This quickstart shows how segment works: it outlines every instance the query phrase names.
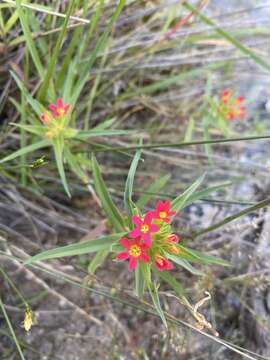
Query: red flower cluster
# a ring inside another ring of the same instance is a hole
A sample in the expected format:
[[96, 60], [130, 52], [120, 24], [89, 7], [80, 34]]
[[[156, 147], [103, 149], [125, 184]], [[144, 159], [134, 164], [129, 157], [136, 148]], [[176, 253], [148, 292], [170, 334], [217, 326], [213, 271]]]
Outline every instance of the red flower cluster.
[[244, 119], [246, 116], [246, 108], [243, 104], [245, 100], [243, 96], [235, 97], [233, 92], [230, 90], [224, 90], [222, 94], [220, 99], [220, 103], [219, 110], [226, 118], [226, 119], [230, 121], [236, 119]]
[[122, 238], [120, 241], [121, 245], [126, 249], [117, 255], [117, 260], [125, 260], [129, 259], [129, 270], [135, 269], [139, 261], [146, 263], [154, 262], [159, 271], [166, 270], [171, 270], [173, 267], [172, 263], [166, 258], [166, 253], [179, 254], [179, 249], [176, 244], [180, 240], [176, 235], [170, 233], [170, 225], [171, 219], [176, 213], [175, 211], [171, 211], [171, 205], [169, 200], [164, 202], [160, 201], [158, 202], [154, 211], [149, 211], [144, 217], [134, 216], [132, 217], [132, 221], [135, 226], [127, 235], [132, 239]]
[[[64, 104], [63, 100], [62, 98], [58, 98], [56, 102], [56, 104], [51, 104], [49, 105], [49, 109], [51, 110], [53, 119], [54, 118], [60, 118], [68, 113], [70, 106], [69, 104]], [[51, 123], [52, 117], [51, 119], [51, 115], [48, 111], [48, 113], [42, 113], [40, 116], [41, 121], [48, 125]]]

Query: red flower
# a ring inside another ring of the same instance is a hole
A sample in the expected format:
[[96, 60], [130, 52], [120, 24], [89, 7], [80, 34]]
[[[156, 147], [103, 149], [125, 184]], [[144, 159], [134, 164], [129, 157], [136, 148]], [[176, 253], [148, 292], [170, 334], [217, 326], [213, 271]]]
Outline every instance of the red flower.
[[54, 117], [60, 117], [66, 115], [68, 113], [70, 106], [69, 104], [64, 104], [62, 97], [57, 99], [57, 104], [51, 104], [49, 107], [52, 112]]
[[153, 217], [152, 216], [152, 212], [148, 212], [142, 220], [139, 216], [134, 216], [132, 217], [132, 221], [136, 226], [136, 228], [135, 228], [129, 232], [129, 236], [133, 238], [141, 237], [143, 239], [146, 246], [150, 246], [151, 244], [151, 233], [154, 233], [159, 231], [159, 226], [155, 224], [152, 224]]
[[46, 113], [42, 113], [40, 116], [40, 120], [46, 125], [49, 125], [51, 123], [51, 119], [50, 118]]
[[179, 242], [179, 237], [175, 234], [170, 234], [167, 238], [167, 240], [168, 242], [177, 243]]
[[245, 100], [243, 96], [238, 96], [240, 97], [235, 98], [232, 91], [228, 90], [226, 90], [222, 93], [221, 98], [221, 105], [220, 110], [225, 116], [227, 120], [233, 120], [238, 118], [243, 120], [246, 116], [246, 108], [243, 104], [244, 100]]
[[173, 266], [172, 262], [165, 258], [161, 256], [156, 255], [155, 258], [155, 262], [156, 266], [159, 271], [170, 270], [174, 267]]
[[172, 220], [168, 217], [174, 216], [176, 215], [176, 211], [172, 211], [170, 210], [171, 206], [171, 204], [169, 200], [168, 200], [164, 202], [160, 201], [158, 201], [156, 208], [156, 210], [152, 212], [152, 215], [155, 219], [168, 223]]
[[117, 259], [121, 261], [129, 259], [129, 269], [130, 271], [136, 268], [138, 261], [141, 261], [146, 263], [150, 262], [150, 258], [147, 254], [146, 251], [147, 247], [146, 245], [141, 243], [140, 238], [141, 237], [137, 237], [136, 239], [130, 240], [126, 238], [121, 238], [120, 242], [126, 249], [126, 251], [122, 252], [117, 255]]

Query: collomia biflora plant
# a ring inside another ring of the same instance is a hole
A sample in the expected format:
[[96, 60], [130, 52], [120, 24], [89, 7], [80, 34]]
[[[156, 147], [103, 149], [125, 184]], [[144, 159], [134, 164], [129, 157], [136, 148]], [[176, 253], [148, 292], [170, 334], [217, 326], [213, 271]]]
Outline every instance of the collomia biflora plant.
[[[92, 239], [43, 252], [34, 256], [28, 260], [27, 264], [42, 260], [92, 253], [96, 253], [89, 266], [89, 271], [92, 275], [110, 253], [117, 267], [119, 262], [126, 261], [128, 270], [134, 273], [134, 291], [139, 298], [143, 297], [147, 290], [155, 308], [166, 327], [166, 319], [160, 303], [158, 290], [162, 281], [169, 284], [178, 297], [183, 297], [183, 303], [190, 305], [184, 294], [185, 292], [181, 284], [175, 279], [173, 271], [180, 267], [195, 275], [203, 275], [203, 273], [192, 266], [193, 262], [207, 265], [211, 264], [228, 265], [226, 261], [191, 249], [185, 244], [186, 240], [174, 232], [173, 219], [182, 209], [193, 201], [199, 199], [202, 195], [201, 191], [195, 192], [203, 182], [204, 174], [198, 179], [184, 192], [171, 201], [167, 199], [157, 201], [155, 208], [146, 212], [132, 200], [134, 176], [142, 153], [139, 149], [135, 155], [128, 174], [125, 187], [124, 198], [125, 215], [121, 213], [112, 200], [103, 179], [99, 165], [93, 154], [92, 160], [93, 174], [96, 193], [99, 197], [108, 220], [109, 227], [114, 233], [96, 239]], [[203, 191], [204, 195], [217, 190], [218, 186]], [[149, 197], [142, 199], [141, 203], [147, 204]]]
[[54, 151], [55, 160], [62, 183], [66, 192], [70, 197], [70, 193], [64, 169], [64, 162], [67, 162], [71, 170], [85, 184], [89, 183], [89, 178], [87, 173], [83, 168], [77, 155], [73, 153], [74, 146], [78, 145], [78, 141], [84, 141], [90, 138], [104, 136], [127, 135], [131, 131], [121, 130], [116, 130], [108, 129], [112, 123], [110, 120], [106, 121], [100, 126], [95, 127], [90, 130], [81, 130], [71, 127], [72, 117], [72, 108], [71, 104], [66, 104], [62, 98], [56, 99], [56, 104], [50, 104], [48, 110], [38, 101], [33, 98], [27, 91], [17, 76], [13, 74], [15, 80], [26, 96], [34, 112], [31, 119], [32, 125], [17, 123], [13, 125], [37, 136], [40, 140], [32, 143], [28, 146], [22, 147], [18, 150], [0, 160], [0, 163], [12, 160], [36, 150], [48, 147], [52, 147]]

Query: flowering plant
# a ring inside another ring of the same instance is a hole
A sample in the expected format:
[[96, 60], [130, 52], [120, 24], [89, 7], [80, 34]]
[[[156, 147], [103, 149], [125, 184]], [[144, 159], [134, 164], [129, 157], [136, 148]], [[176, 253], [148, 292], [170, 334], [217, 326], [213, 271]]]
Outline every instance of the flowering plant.
[[244, 120], [247, 116], [247, 109], [245, 105], [245, 98], [242, 96], [237, 96], [234, 90], [224, 90], [219, 97], [208, 97], [208, 103], [210, 104], [210, 108], [208, 120], [206, 123], [215, 127], [218, 125], [219, 128], [223, 133], [228, 134], [232, 133], [232, 130], [230, 126], [230, 122], [235, 121]]
[[[143, 197], [137, 204], [132, 200], [134, 178], [141, 152], [137, 151], [132, 162], [126, 182], [124, 200], [126, 215], [121, 213], [112, 200], [105, 184], [97, 161], [93, 155], [92, 159], [94, 183], [96, 192], [99, 197], [108, 220], [108, 228], [116, 230], [114, 234], [100, 237], [96, 239], [91, 239], [78, 243], [46, 251], [36, 255], [29, 259], [27, 263], [48, 259], [66, 256], [71, 256], [92, 253], [96, 253], [88, 268], [92, 275], [102, 263], [108, 254], [112, 253], [114, 262], [128, 261], [128, 270], [135, 273], [135, 292], [138, 297], [143, 297], [146, 287], [158, 314], [166, 325], [166, 320], [159, 299], [158, 290], [160, 280], [168, 283], [178, 296], [183, 296], [184, 290], [173, 274], [173, 268], [180, 267], [194, 275], [200, 276], [204, 274], [190, 263], [210, 265], [211, 264], [228, 265], [226, 261], [191, 249], [185, 245], [185, 238], [175, 234], [172, 228], [172, 221], [180, 210], [203, 195], [208, 194], [212, 191], [217, 191], [219, 186], [196, 192], [197, 188], [202, 184], [204, 176], [200, 177], [183, 193], [172, 200], [158, 201], [154, 209], [142, 214], [140, 207], [148, 203], [149, 197]], [[165, 184], [163, 178], [160, 184], [160, 190]], [[223, 183], [220, 188], [224, 187]]]
[[89, 138], [103, 136], [126, 135], [133, 131], [123, 130], [113, 130], [109, 129], [112, 123], [111, 121], [104, 122], [101, 126], [97, 126], [89, 130], [81, 130], [71, 127], [73, 105], [67, 103], [63, 98], [56, 98], [56, 104], [51, 103], [48, 109], [44, 107], [42, 103], [32, 97], [16, 74], [12, 73], [12, 75], [17, 84], [24, 94], [35, 115], [28, 119], [31, 124], [25, 124], [17, 123], [13, 125], [22, 129], [22, 130], [40, 137], [43, 140], [33, 142], [29, 145], [22, 147], [18, 150], [0, 160], [0, 163], [6, 162], [40, 149], [51, 146], [54, 151], [55, 159], [60, 178], [66, 192], [70, 197], [70, 193], [65, 173], [64, 164], [66, 162], [75, 175], [79, 177], [83, 183], [88, 184], [89, 180], [87, 173], [82, 167], [77, 155], [73, 151], [73, 147], [78, 144], [78, 141], [82, 142]]

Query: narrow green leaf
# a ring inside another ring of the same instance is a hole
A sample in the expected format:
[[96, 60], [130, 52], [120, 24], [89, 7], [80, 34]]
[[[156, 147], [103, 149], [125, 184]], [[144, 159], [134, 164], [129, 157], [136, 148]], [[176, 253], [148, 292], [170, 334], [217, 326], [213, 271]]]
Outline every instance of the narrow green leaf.
[[143, 264], [139, 262], [135, 270], [135, 292], [137, 297], [141, 299], [142, 298], [143, 298], [145, 286], [145, 282], [143, 270], [142, 271]]
[[184, 290], [183, 288], [175, 278], [174, 276], [167, 271], [158, 271], [156, 272], [159, 277], [170, 285], [178, 296], [180, 297], [183, 296], [184, 292]]
[[249, 136], [245, 137], [214, 139], [207, 141], [203, 140], [199, 140], [187, 142], [169, 143], [157, 143], [151, 144], [130, 146], [108, 147], [100, 149], [95, 149], [94, 152], [101, 152], [124, 151], [131, 151], [139, 149], [148, 149], [171, 148], [175, 148], [189, 146], [209, 144], [224, 144], [236, 142], [247, 141], [268, 140], [270, 139], [270, 135]]
[[103, 206], [105, 212], [108, 217], [117, 231], [123, 231], [124, 227], [124, 225], [122, 217], [120, 213], [114, 204], [107, 189], [103, 179], [101, 173], [98, 163], [96, 159], [93, 154], [92, 159], [92, 166], [94, 181], [95, 188]]
[[14, 330], [12, 326], [11, 322], [9, 318], [4, 305], [0, 296], [0, 308], [3, 314], [7, 324], [12, 337], [17, 348], [17, 350], [19, 354], [21, 360], [26, 360], [23, 354], [21, 347]]
[[124, 203], [125, 209], [130, 219], [133, 214], [134, 205], [132, 199], [133, 188], [134, 180], [137, 168], [141, 155], [141, 150], [137, 150], [135, 154], [130, 167], [126, 181], [125, 187], [124, 198]]
[[184, 258], [189, 261], [196, 263], [206, 264], [214, 264], [224, 266], [231, 266], [231, 264], [225, 260], [221, 259], [221, 258], [205, 254], [196, 250], [192, 250], [181, 245], [177, 246], [181, 249], [181, 254], [180, 252], [179, 256]]
[[188, 261], [180, 257], [180, 254], [179, 256], [170, 254], [167, 254], [167, 257], [171, 260], [185, 269], [194, 275], [201, 276], [205, 275], [204, 274], [204, 273], [199, 270], [198, 270], [191, 265]]
[[210, 194], [214, 192], [216, 192], [222, 190], [226, 187], [230, 186], [234, 183], [232, 182], [227, 182], [217, 185], [215, 185], [206, 189], [193, 193], [189, 198], [186, 203], [184, 207], [185, 207], [196, 201], [206, 197]]
[[32, 97], [32, 96], [27, 90], [22, 82], [16, 74], [12, 71], [10, 71], [10, 72], [16, 83], [19, 88], [23, 94], [26, 98], [28, 102], [31, 106], [32, 108], [38, 116], [45, 110], [43, 106], [36, 100]]
[[78, 156], [72, 154], [72, 153], [68, 147], [64, 147], [64, 154], [65, 158], [74, 174], [80, 178], [83, 183], [88, 183], [89, 181], [89, 179], [87, 173], [83, 171], [83, 170], [78, 159]]
[[184, 141], [187, 142], [191, 141], [192, 139], [192, 137], [194, 129], [195, 123], [193, 118], [191, 117], [190, 116], [189, 121], [185, 134]]
[[43, 82], [39, 92], [39, 99], [44, 100], [46, 92], [47, 92], [49, 87], [50, 81], [54, 72], [57, 60], [58, 57], [62, 46], [65, 34], [66, 34], [67, 28], [68, 23], [73, 10], [76, 3], [76, 0], [72, 0], [68, 2], [68, 8], [67, 13], [65, 17], [64, 23], [61, 28], [61, 31], [59, 35], [56, 43], [53, 50], [52, 56], [50, 57], [50, 61], [48, 65], [47, 71], [43, 80]]
[[81, 71], [80, 74], [76, 87], [73, 93], [72, 99], [72, 103], [76, 103], [76, 102], [88, 79], [88, 74], [96, 59], [99, 53], [104, 47], [110, 34], [114, 24], [121, 12], [126, 2], [126, 0], [120, 0], [116, 9], [111, 19], [99, 39], [95, 47], [92, 51], [88, 61]]
[[172, 209], [178, 212], [183, 208], [189, 199], [195, 191], [201, 184], [203, 181], [205, 177], [205, 175], [203, 175], [197, 179], [185, 192], [181, 194], [173, 200], [171, 205]]
[[46, 129], [43, 125], [27, 125], [14, 123], [10, 123], [10, 125], [13, 125], [19, 128], [26, 130], [26, 131], [42, 137], [47, 130]]
[[235, 38], [216, 24], [214, 21], [203, 14], [195, 7], [188, 2], [186, 0], [183, 4], [184, 8], [185, 7], [190, 11], [194, 12], [198, 17], [201, 21], [210, 26], [214, 29], [214, 31], [223, 37], [236, 47], [239, 50], [251, 58], [258, 64], [265, 69], [269, 71], [270, 71], [270, 64], [268, 63], [261, 57], [255, 52], [251, 49], [247, 47], [240, 42]]
[[241, 217], [256, 211], [262, 208], [264, 208], [270, 206], [270, 199], [265, 199], [267, 200], [264, 200], [237, 213], [228, 217], [221, 221], [211, 226], [201, 230], [194, 234], [193, 233], [193, 238], [200, 236], [209, 232], [211, 232], [219, 228], [224, 226], [229, 223]]
[[110, 251], [109, 247], [108, 249], [99, 250], [95, 255], [93, 259], [91, 261], [88, 267], [88, 271], [90, 274], [94, 274], [99, 266], [101, 266], [104, 261], [108, 255]]
[[165, 327], [167, 328], [167, 324], [165, 316], [163, 311], [161, 307], [158, 293], [158, 289], [156, 284], [155, 282], [153, 283], [149, 283], [148, 285], [148, 289], [152, 299], [153, 304]]
[[12, 160], [18, 157], [34, 151], [39, 149], [44, 148], [52, 144], [51, 143], [49, 140], [42, 140], [42, 141], [35, 143], [34, 143], [14, 152], [11, 154], [0, 160], [0, 164], [1, 163]]
[[137, 202], [137, 204], [138, 208], [142, 208], [146, 205], [147, 205], [150, 200], [152, 199], [153, 195], [154, 194], [160, 192], [164, 187], [169, 180], [170, 180], [171, 176], [172, 175], [168, 174], [156, 180], [147, 188], [146, 193], [141, 196]]
[[77, 243], [65, 246], [60, 247], [42, 252], [28, 259], [24, 264], [31, 264], [35, 262], [40, 261], [57, 258], [80, 255], [99, 251], [101, 250], [110, 249], [114, 242], [120, 238], [124, 234], [122, 233], [101, 237], [97, 239], [93, 240], [87, 240]]
[[135, 133], [135, 131], [131, 130], [123, 130], [111, 129], [113, 130], [99, 129], [96, 130], [94, 129], [90, 130], [85, 130], [79, 131], [77, 135], [76, 134], [76, 138], [83, 139], [89, 138], [92, 137], [114, 136], [118, 136], [125, 135], [125, 136], [130, 135]]
[[52, 140], [52, 141], [54, 149], [56, 163], [60, 177], [61, 180], [64, 188], [68, 196], [71, 197], [70, 191], [69, 190], [65, 173], [63, 161], [64, 141], [62, 138], [58, 137], [57, 137]]
[[27, 18], [23, 9], [21, 5], [21, 0], [16, 0], [16, 4], [21, 24], [26, 41], [27, 46], [32, 58], [34, 64], [38, 72], [40, 78], [42, 79], [44, 71], [39, 55], [34, 42], [32, 38], [31, 32], [28, 23]]

